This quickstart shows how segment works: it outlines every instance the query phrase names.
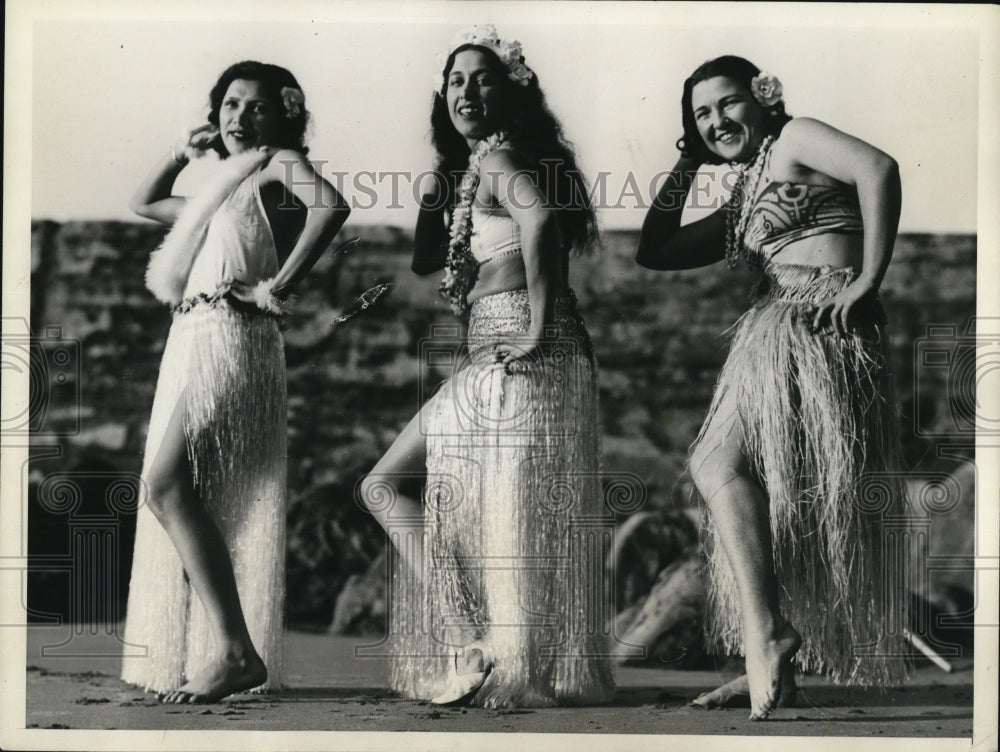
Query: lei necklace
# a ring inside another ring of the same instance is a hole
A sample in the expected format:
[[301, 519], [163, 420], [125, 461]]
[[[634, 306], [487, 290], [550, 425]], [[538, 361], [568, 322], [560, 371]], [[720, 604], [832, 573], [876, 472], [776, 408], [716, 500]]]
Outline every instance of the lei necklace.
[[745, 251], [743, 238], [763, 171], [763, 166], [768, 152], [774, 140], [773, 136], [767, 136], [760, 145], [754, 159], [747, 163], [735, 163], [731, 165], [738, 173], [737, 180], [730, 197], [725, 206], [726, 212], [726, 260], [728, 269], [735, 268], [739, 263], [741, 255], [745, 257], [749, 267], [754, 267]]
[[502, 132], [497, 132], [477, 144], [470, 158], [469, 164], [458, 190], [458, 200], [452, 212], [449, 247], [444, 276], [439, 288], [440, 293], [449, 300], [453, 311], [459, 317], [468, 309], [467, 297], [478, 277], [479, 263], [471, 253], [470, 240], [472, 227], [471, 209], [480, 180], [480, 167], [484, 159], [492, 152], [506, 145], [507, 135]]

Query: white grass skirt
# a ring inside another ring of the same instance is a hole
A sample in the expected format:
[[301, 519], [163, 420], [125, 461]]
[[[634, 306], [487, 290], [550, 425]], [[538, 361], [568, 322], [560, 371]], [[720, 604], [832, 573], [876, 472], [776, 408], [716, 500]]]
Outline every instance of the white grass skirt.
[[[184, 305], [186, 312], [175, 314], [163, 355], [145, 447], [143, 477], [148, 473], [175, 407], [182, 405], [188, 450], [198, 495], [218, 524], [230, 550], [240, 599], [252, 641], [267, 666], [269, 677], [261, 691], [281, 686], [286, 506], [286, 383], [283, 344], [277, 321], [271, 316], [234, 310], [225, 300]], [[152, 512], [144, 505], [139, 509], [125, 633], [126, 642], [148, 647], [148, 656], [124, 659], [122, 679], [157, 693], [175, 689], [208, 663], [214, 644], [201, 602], [192, 593], [175, 548]]]

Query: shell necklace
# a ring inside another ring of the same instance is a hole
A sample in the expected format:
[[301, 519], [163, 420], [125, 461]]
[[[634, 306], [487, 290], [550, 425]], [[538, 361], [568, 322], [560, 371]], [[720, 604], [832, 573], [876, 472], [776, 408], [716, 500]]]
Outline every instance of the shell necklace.
[[762, 142], [752, 162], [730, 164], [738, 173], [737, 180], [730, 197], [725, 206], [726, 216], [726, 260], [728, 269], [736, 268], [742, 255], [750, 263], [743, 242], [743, 236], [747, 227], [768, 152], [774, 141], [774, 136], [767, 136]]

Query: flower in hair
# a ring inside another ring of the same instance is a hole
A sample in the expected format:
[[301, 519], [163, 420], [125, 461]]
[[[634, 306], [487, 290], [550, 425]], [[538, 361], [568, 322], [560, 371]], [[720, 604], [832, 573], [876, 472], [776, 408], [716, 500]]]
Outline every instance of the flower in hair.
[[779, 79], [771, 74], [762, 71], [751, 79], [751, 91], [754, 97], [762, 106], [770, 107], [781, 101], [783, 93], [783, 88]]
[[471, 26], [458, 32], [452, 39], [446, 51], [438, 57], [438, 72], [434, 77], [435, 90], [440, 92], [444, 85], [444, 70], [450, 55], [458, 48], [467, 45], [484, 47], [494, 52], [507, 69], [509, 79], [522, 86], [527, 86], [534, 74], [524, 62], [521, 43], [516, 40], [505, 41], [500, 39], [496, 28], [491, 24]]
[[293, 119], [299, 116], [301, 112], [301, 107], [304, 103], [304, 95], [300, 89], [293, 87], [282, 87], [280, 91], [287, 118]]

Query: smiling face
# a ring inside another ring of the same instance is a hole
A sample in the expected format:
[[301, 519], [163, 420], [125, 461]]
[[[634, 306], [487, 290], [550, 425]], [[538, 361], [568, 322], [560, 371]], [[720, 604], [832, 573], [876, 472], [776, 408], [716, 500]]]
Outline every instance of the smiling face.
[[764, 110], [753, 98], [747, 87], [734, 80], [724, 76], [717, 76], [698, 83], [692, 88], [691, 101], [695, 123], [702, 138], [708, 149], [726, 161], [746, 161], [751, 158], [764, 138], [763, 122]]
[[500, 116], [503, 111], [504, 87], [505, 83], [497, 73], [495, 65], [486, 52], [472, 48], [457, 53], [445, 82], [445, 96], [451, 121], [455, 128], [469, 143], [470, 147], [476, 142], [491, 135], [499, 128]]
[[223, 144], [230, 154], [238, 154], [257, 147], [275, 144], [281, 115], [280, 109], [265, 96], [262, 83], [254, 80], [236, 79], [229, 86], [222, 100], [219, 112], [219, 129]]

